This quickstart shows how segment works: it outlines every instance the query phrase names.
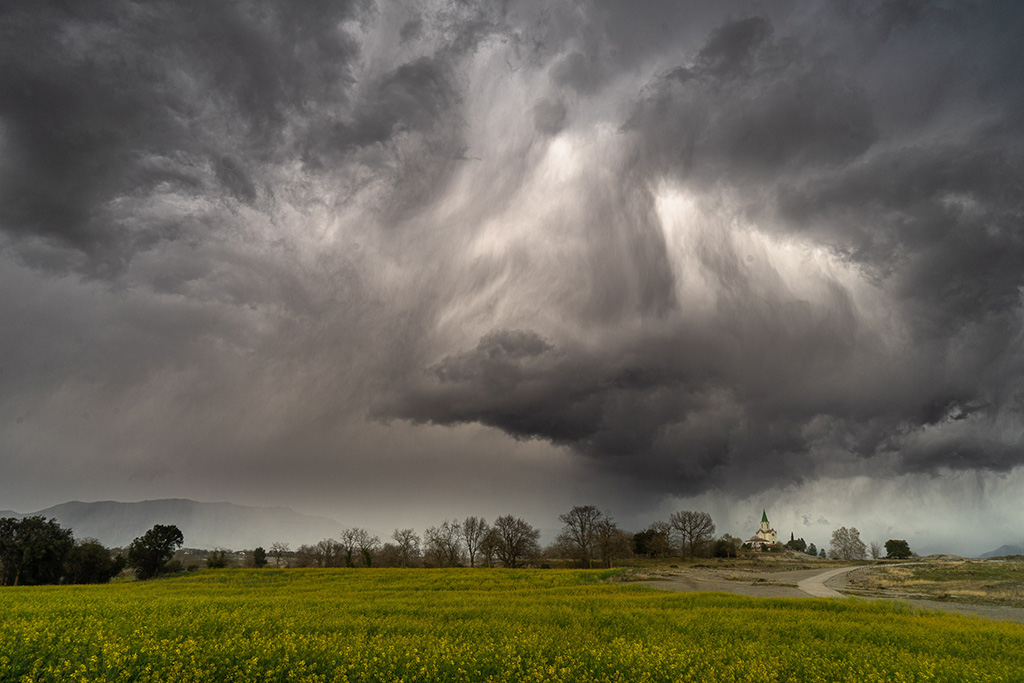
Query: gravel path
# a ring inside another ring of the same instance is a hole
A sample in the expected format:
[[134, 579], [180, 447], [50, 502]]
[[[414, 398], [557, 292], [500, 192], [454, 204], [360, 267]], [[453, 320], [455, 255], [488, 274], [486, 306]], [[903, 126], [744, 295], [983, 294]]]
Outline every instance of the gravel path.
[[797, 585], [798, 589], [812, 597], [837, 598], [842, 598], [847, 597], [825, 584], [826, 582], [841, 575], [844, 575], [860, 568], [859, 566], [853, 566], [851, 567], [842, 567], [834, 569], [822, 571], [799, 581]]
[[[851, 566], [838, 568], [801, 570], [780, 572], [741, 572], [722, 569], [687, 569], [674, 576], [666, 577], [661, 580], [646, 582], [651, 587], [662, 590], [684, 592], [723, 592], [758, 597], [813, 597], [846, 598], [850, 597], [840, 592], [848, 583], [848, 575], [864, 566]], [[1024, 609], [1005, 606], [971, 604], [913, 599], [898, 600], [923, 609], [947, 611], [994, 620], [1014, 622], [1024, 624]]]

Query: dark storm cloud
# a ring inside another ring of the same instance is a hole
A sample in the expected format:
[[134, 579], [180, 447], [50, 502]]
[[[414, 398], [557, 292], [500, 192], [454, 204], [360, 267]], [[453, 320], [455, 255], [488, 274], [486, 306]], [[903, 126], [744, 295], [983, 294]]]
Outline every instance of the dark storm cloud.
[[[937, 468], [1006, 470], [1024, 463], [1019, 427], [1024, 403], [1017, 387], [1023, 374], [1021, 305], [1024, 277], [1024, 163], [1019, 111], [1021, 84], [1005, 67], [1021, 48], [1010, 39], [1024, 14], [1006, 5], [939, 12], [915, 3], [887, 3], [876, 11], [820, 12], [796, 34], [759, 15], [727, 22], [708, 32], [700, 47], [644, 86], [621, 127], [631, 151], [609, 196], [634, 212], [616, 225], [641, 239], [654, 237], [654, 188], [667, 181], [705, 197], [718, 196], [723, 217], [700, 225], [689, 265], [706, 275], [718, 304], [712, 313], [697, 317], [667, 294], [651, 331], [600, 339], [564, 337], [560, 345], [529, 330], [491, 332], [473, 349], [448, 355], [430, 369], [419, 386], [383, 411], [419, 422], [487, 424], [520, 438], [539, 438], [571, 446], [611, 471], [630, 474], [666, 491], [692, 492], [711, 485], [747, 491], [864, 462], [876, 471], [934, 472]], [[907, 332], [876, 327], [878, 313], [853, 302], [852, 282], [822, 274], [818, 298], [809, 301], [787, 290], [760, 254], [749, 254], [729, 237], [729, 211], [778, 240], [797, 239], [817, 245], [852, 271]], [[553, 65], [551, 79], [584, 94], [596, 93], [608, 68], [576, 51]], [[917, 49], [960, 64], [953, 72], [921, 74], [944, 85], [930, 94], [895, 92]], [[602, 296], [602, 320], [629, 320], [629, 312]], [[612, 247], [624, 263], [644, 263], [635, 253]], [[869, 38], [869, 45], [851, 44], [842, 32]]]
[[651, 165], [654, 173], [676, 174], [691, 183], [730, 183], [761, 182], [810, 167], [846, 162], [860, 155], [872, 144], [877, 136], [866, 94], [846, 83], [842, 74], [821, 65], [818, 58], [793, 41], [774, 39], [772, 25], [765, 19], [757, 17], [726, 24], [715, 31], [690, 65], [680, 65], [649, 86], [652, 92], [639, 103], [624, 128], [638, 133], [640, 162]]
[[[484, 424], [497, 460], [514, 452], [546, 453], [552, 472], [589, 469], [626, 489], [680, 493], [711, 487], [744, 492], [821, 476], [1010, 469], [1022, 463], [1024, 249], [1024, 80], [1021, 76], [1024, 13], [1017, 4], [605, 1], [256, 2], [7, 3], [0, 21], [0, 280], [7, 297], [0, 297], [0, 435], [27, 472], [40, 454], [73, 452], [81, 468], [157, 479], [181, 465], [226, 481], [249, 463], [350, 482], [397, 480], [426, 432], [437, 455], [450, 437], [466, 461], [481, 430], [423, 427]], [[369, 435], [397, 434], [385, 465]]]
[[447, 111], [455, 96], [441, 63], [432, 58], [421, 58], [410, 63], [404, 64], [387, 74], [370, 88], [371, 94], [352, 112], [350, 121], [328, 120], [323, 122], [323, 129], [311, 131], [307, 138], [303, 157], [308, 162], [320, 155], [336, 156], [356, 149], [386, 142], [399, 130], [429, 127], [436, 121], [439, 115]]
[[556, 134], [562, 129], [566, 119], [567, 112], [565, 104], [561, 100], [555, 99], [545, 99], [537, 103], [533, 109], [534, 123], [538, 131], [549, 135]]
[[259, 196], [258, 166], [287, 150], [285, 127], [306, 116], [312, 104], [343, 106], [348, 98], [348, 66], [358, 49], [339, 24], [356, 16], [365, 3], [305, 3], [299, 9], [266, 2], [252, 6], [222, 3], [110, 3], [84, 5], [30, 2], [6, 7], [0, 61], [0, 112], [7, 156], [0, 178], [0, 228], [21, 241], [36, 236], [59, 248], [85, 255], [84, 268], [91, 275], [109, 277], [122, 271], [135, 253], [165, 239], [202, 238], [207, 226], [195, 225], [192, 215], [167, 215], [148, 221], [120, 208], [124, 199], [140, 197], [217, 195], [252, 204]]

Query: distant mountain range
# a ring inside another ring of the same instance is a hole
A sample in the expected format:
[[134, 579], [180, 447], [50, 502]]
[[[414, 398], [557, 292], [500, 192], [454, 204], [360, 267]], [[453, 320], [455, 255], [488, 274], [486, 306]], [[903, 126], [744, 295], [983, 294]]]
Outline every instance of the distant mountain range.
[[1004, 545], [995, 550], [983, 554], [978, 557], [982, 558], [989, 558], [1024, 554], [1024, 547], [1020, 544], [1013, 545]]
[[0, 517], [16, 517], [39, 516], [56, 519], [61, 526], [72, 529], [76, 539], [95, 538], [108, 547], [124, 547], [156, 524], [174, 524], [183, 532], [185, 547], [202, 548], [250, 549], [259, 546], [269, 549], [273, 542], [287, 542], [293, 550], [300, 545], [338, 536], [343, 528], [339, 523], [328, 518], [304, 515], [283, 507], [263, 507], [238, 505], [227, 503], [203, 503], [185, 499], [164, 499], [138, 502], [69, 502], [31, 513], [0, 511]]

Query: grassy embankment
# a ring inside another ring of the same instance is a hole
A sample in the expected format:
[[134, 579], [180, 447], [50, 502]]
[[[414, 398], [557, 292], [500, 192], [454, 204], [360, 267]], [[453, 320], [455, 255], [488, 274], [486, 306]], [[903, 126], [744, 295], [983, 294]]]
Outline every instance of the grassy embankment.
[[858, 576], [851, 587], [856, 593], [866, 596], [891, 596], [908, 599], [914, 598], [1024, 607], [1024, 558], [1012, 558], [1005, 560], [968, 560], [960, 559], [917, 562], [894, 566], [879, 566]]
[[99, 586], [0, 589], [0, 681], [390, 681], [1024, 681], [1024, 626], [917, 611], [900, 604], [806, 599], [755, 599], [723, 594], [669, 594], [634, 585], [605, 583], [602, 572], [546, 570], [237, 570], [209, 571], [173, 579]]

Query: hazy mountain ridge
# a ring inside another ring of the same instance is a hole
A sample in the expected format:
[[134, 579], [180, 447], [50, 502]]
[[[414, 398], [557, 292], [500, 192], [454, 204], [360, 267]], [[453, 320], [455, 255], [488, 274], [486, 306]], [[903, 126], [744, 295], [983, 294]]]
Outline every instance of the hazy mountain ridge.
[[337, 536], [342, 527], [334, 520], [324, 517], [305, 515], [283, 507], [246, 506], [229, 503], [206, 503], [185, 499], [162, 499], [136, 502], [101, 501], [95, 502], [72, 501], [31, 513], [0, 512], [0, 517], [24, 517], [37, 515], [56, 519], [63, 527], [72, 529], [77, 539], [95, 538], [109, 547], [123, 547], [156, 524], [174, 524], [182, 530], [185, 547], [208, 548], [248, 549], [258, 546], [269, 548], [272, 543], [279, 541], [288, 543], [294, 548], [303, 543], [314, 543], [324, 538]]
[[1007, 544], [986, 553], [979, 555], [979, 558], [987, 558], [1009, 556], [1022, 554], [1022, 549], [1024, 549], [1024, 544]]

